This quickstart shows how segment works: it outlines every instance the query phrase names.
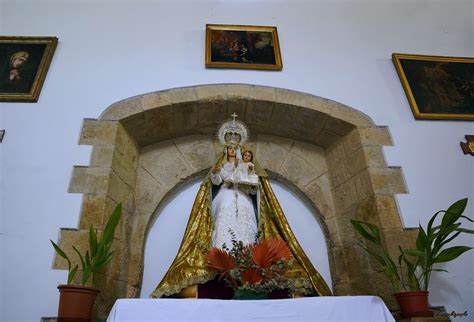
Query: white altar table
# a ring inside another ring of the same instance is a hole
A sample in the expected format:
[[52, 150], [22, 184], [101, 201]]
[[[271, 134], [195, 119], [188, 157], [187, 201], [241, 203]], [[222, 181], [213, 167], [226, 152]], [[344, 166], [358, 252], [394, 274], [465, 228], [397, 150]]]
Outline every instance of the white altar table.
[[390, 312], [380, 298], [375, 296], [329, 296], [325, 297], [318, 297], [277, 300], [223, 300], [201, 299], [120, 299], [116, 301], [106, 322], [153, 321], [225, 321], [240, 322], [257, 321], [262, 322], [267, 321], [304, 322], [309, 321], [328, 322], [332, 321], [347, 322], [390, 322], [395, 321]]

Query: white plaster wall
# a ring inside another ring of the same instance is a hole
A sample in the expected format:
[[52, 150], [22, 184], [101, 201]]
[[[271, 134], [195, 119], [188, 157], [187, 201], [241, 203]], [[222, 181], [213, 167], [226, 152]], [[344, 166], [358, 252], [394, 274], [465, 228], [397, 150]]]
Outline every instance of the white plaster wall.
[[[148, 234], [145, 250], [145, 261], [142, 286], [141, 298], [148, 298], [166, 273], [173, 261], [178, 251], [195, 198], [203, 178], [200, 178], [189, 184], [158, 208], [155, 220]], [[326, 241], [321, 227], [317, 219], [319, 215], [305, 205], [303, 201], [282, 184], [271, 180], [271, 184], [292, 229], [297, 239], [314, 266], [332, 289], [332, 281], [329, 266]]]
[[[397, 197], [406, 226], [425, 224], [433, 212], [462, 197], [473, 197], [474, 159], [461, 153], [459, 143], [465, 134], [473, 133], [473, 123], [446, 121], [415, 121], [390, 59], [391, 52], [462, 56], [474, 56], [473, 2], [469, 0], [387, 0], [281, 1], [249, 0], [235, 1], [55, 0], [0, 0], [0, 32], [5, 35], [25, 35], [58, 36], [59, 43], [38, 104], [0, 103], [0, 126], [8, 131], [0, 150], [2, 183], [1, 191], [3, 226], [0, 236], [2, 280], [2, 321], [37, 321], [42, 316], [55, 316], [58, 296], [56, 285], [65, 281], [67, 272], [51, 270], [53, 254], [48, 239], [57, 240], [59, 227], [77, 227], [81, 196], [66, 193], [73, 165], [88, 165], [91, 148], [77, 145], [82, 119], [98, 117], [107, 106], [121, 99], [161, 89], [208, 83], [248, 83], [293, 89], [335, 100], [358, 109], [373, 118], [376, 124], [390, 126], [395, 146], [385, 149], [388, 164], [403, 167], [409, 194]], [[204, 29], [206, 23], [273, 25], [278, 27], [284, 66], [283, 72], [212, 69], [204, 69]], [[468, 312], [469, 316], [455, 321], [470, 321], [474, 315], [474, 282], [473, 278], [474, 256], [473, 252], [446, 266], [451, 273], [437, 276], [432, 287], [432, 304], [444, 304], [449, 311]], [[474, 239], [470, 237], [459, 241], [473, 246]]]
[[[5, 191], [4, 178], [3, 155], [3, 147], [0, 143], [0, 322], [3, 315], [4, 310], [3, 306], [4, 290], [3, 280], [4, 272], [3, 268], [5, 259], [3, 253], [4, 255], [4, 204], [4, 196], [3, 191]], [[3, 16], [3, 0], [0, 0], [0, 35], [3, 34], [3, 25], [1, 17]], [[2, 107], [0, 107], [0, 130], [4, 128], [3, 111]]]

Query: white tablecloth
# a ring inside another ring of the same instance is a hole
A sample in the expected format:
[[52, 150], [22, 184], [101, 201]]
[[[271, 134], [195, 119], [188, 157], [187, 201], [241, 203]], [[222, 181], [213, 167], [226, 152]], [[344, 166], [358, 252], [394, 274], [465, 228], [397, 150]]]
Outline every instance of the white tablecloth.
[[110, 313], [107, 322], [149, 321], [227, 321], [237, 322], [244, 321], [269, 321], [273, 322], [280, 321], [292, 322], [315, 321], [343, 321], [378, 322], [395, 321], [382, 300], [375, 296], [330, 296], [328, 297], [321, 297], [275, 300], [222, 300], [200, 299], [121, 299], [117, 300]]

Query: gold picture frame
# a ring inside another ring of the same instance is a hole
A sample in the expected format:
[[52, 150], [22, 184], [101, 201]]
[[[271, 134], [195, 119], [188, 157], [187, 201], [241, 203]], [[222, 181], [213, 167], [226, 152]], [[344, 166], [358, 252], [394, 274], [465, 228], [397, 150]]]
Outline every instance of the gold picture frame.
[[460, 120], [474, 120], [474, 58], [418, 55], [408, 54], [392, 53], [392, 59], [411, 107], [413, 114], [416, 119]]
[[215, 24], [206, 24], [206, 41], [205, 66], [209, 68], [235, 68], [269, 70], [282, 70], [283, 66], [281, 56], [277, 28], [272, 26], [223, 25]]
[[7, 36], [0, 36], [0, 102], [37, 102], [47, 73], [58, 42], [57, 37], [29, 37]]

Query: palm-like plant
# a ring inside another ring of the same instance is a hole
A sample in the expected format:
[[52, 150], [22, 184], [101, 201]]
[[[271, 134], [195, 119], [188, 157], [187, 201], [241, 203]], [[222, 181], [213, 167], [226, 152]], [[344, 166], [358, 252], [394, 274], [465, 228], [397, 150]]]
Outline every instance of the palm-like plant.
[[[444, 248], [447, 244], [451, 242], [462, 233], [474, 234], [473, 230], [461, 228], [462, 223], [461, 218], [473, 222], [469, 217], [463, 215], [465, 209], [467, 205], [468, 199], [466, 198], [453, 203], [447, 210], [440, 210], [433, 215], [428, 224], [426, 230], [420, 225], [416, 242], [416, 249], [403, 249], [399, 246], [400, 254], [398, 260], [398, 267], [389, 255], [381, 240], [379, 228], [375, 225], [363, 221], [351, 220], [353, 227], [368, 243], [361, 245], [369, 254], [375, 258], [380, 265], [384, 274], [389, 278], [396, 292], [403, 290], [406, 291], [428, 290], [429, 285], [432, 272], [437, 271], [447, 271], [443, 269], [433, 268], [437, 264], [452, 261], [464, 253], [473, 248], [468, 246], [456, 246]], [[440, 225], [435, 225], [434, 223], [439, 214], [443, 214]], [[403, 265], [407, 269], [402, 271]]]
[[[109, 218], [99, 240], [98, 241], [96, 230], [91, 226], [89, 230], [89, 238], [88, 242], [89, 248], [84, 255], [74, 246], [72, 247], [79, 258], [82, 270], [81, 285], [95, 284], [95, 274], [105, 267], [111, 260], [113, 256], [113, 251], [110, 250], [113, 242], [115, 231], [121, 217], [122, 211], [122, 205], [120, 202], [116, 207]], [[72, 266], [72, 262], [68, 255], [55, 243], [51, 240], [50, 240], [57, 254], [66, 260], [68, 264], [68, 275], [67, 284], [72, 284], [79, 267], [78, 265]]]
[[[469, 217], [462, 215], [467, 205], [468, 199], [466, 198], [458, 201], [451, 205], [447, 210], [443, 210], [436, 212], [430, 220], [425, 231], [421, 225], [419, 225], [419, 231], [416, 242], [416, 249], [401, 250], [400, 259], [404, 261], [408, 268], [412, 267], [413, 272], [421, 290], [427, 290], [429, 285], [432, 272], [437, 271], [442, 271], [446, 272], [446, 270], [433, 268], [435, 264], [451, 261], [473, 248], [468, 246], [455, 246], [447, 248], [442, 248], [463, 233], [474, 234], [473, 230], [462, 228], [459, 220], [462, 218], [474, 223]], [[434, 221], [441, 213], [443, 216], [440, 225], [434, 226]], [[415, 259], [410, 261], [407, 255], [411, 256]]]

